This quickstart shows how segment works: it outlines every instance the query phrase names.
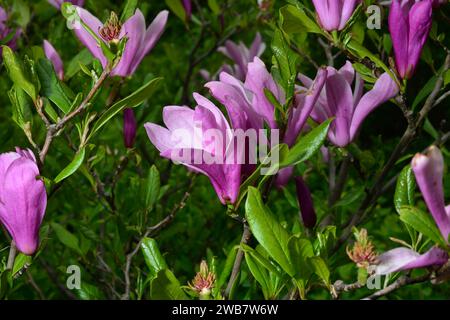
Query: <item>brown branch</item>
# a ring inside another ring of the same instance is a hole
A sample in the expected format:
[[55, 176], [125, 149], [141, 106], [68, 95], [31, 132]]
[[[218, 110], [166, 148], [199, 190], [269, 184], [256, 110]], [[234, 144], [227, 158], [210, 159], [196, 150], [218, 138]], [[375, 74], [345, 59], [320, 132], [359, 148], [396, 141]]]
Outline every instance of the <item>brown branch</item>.
[[130, 276], [130, 271], [132, 260], [139, 250], [144, 239], [155, 234], [167, 226], [173, 221], [175, 217], [177, 212], [184, 208], [188, 199], [190, 195], [190, 192], [194, 184], [195, 178], [197, 176], [193, 176], [191, 180], [191, 184], [189, 185], [188, 189], [183, 196], [180, 202], [175, 205], [168, 216], [153, 226], [147, 228], [147, 229], [134, 248], [126, 257], [126, 262], [124, 270], [125, 286], [125, 291], [121, 298], [123, 300], [129, 300], [130, 298], [131, 285]]
[[422, 276], [414, 278], [411, 278], [407, 276], [403, 276], [388, 286], [374, 293], [363, 299], [364, 300], [372, 300], [377, 299], [390, 293], [400, 288], [408, 285], [420, 283], [425, 282], [431, 279], [431, 274], [427, 274]]
[[47, 132], [45, 141], [40, 153], [39, 154], [39, 158], [42, 165], [52, 143], [54, 138], [65, 125], [73, 118], [84, 111], [97, 92], [100, 88], [103, 83], [108, 76], [110, 71], [106, 67], [99, 78], [90, 91], [78, 107], [70, 113], [66, 115], [55, 124], [51, 124], [47, 126]]
[[403, 154], [416, 136], [419, 130], [422, 126], [429, 112], [432, 108], [443, 85], [444, 81], [443, 75], [450, 67], [450, 54], [448, 54], [445, 60], [443, 70], [437, 80], [433, 90], [427, 99], [415, 120], [409, 123], [404, 133], [381, 172], [378, 176], [373, 186], [369, 190], [365, 198], [356, 213], [352, 217], [346, 226], [340, 237], [336, 246], [335, 251], [347, 240], [351, 233], [352, 228], [361, 222], [365, 217], [368, 210], [375, 205], [377, 200], [381, 194], [383, 189], [385, 179], [390, 171], [394, 166], [397, 161]]
[[[227, 298], [229, 298], [232, 289], [239, 273], [244, 254], [244, 250], [240, 247], [237, 252], [233, 267], [229, 281], [225, 290], [224, 295]], [[247, 244], [251, 237], [251, 232], [249, 227], [247, 223], [245, 221], [243, 224], [243, 231], [241, 239], [240, 244]]]

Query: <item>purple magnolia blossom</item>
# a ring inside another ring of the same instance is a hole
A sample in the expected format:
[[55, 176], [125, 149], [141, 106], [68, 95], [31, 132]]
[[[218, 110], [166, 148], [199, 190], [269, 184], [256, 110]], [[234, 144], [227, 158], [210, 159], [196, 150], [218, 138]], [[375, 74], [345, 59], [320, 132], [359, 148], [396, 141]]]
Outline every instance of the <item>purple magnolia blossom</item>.
[[[433, 8], [437, 8], [441, 6], [446, 3], [448, 3], [448, 0], [432, 0], [432, 4]], [[392, 0], [388, 0], [386, 1], [382, 1], [378, 4], [385, 6], [389, 6], [391, 5], [393, 1]], [[414, 0], [416, 3], [419, 2], [426, 1], [430, 1], [428, 0]], [[402, 0], [405, 1], [410, 1], [408, 0]]]
[[318, 16], [319, 23], [325, 30], [329, 31], [342, 30], [345, 26], [352, 15], [356, 7], [362, 0], [312, 0]]
[[62, 59], [51, 43], [46, 40], [44, 40], [43, 46], [46, 57], [51, 61], [54, 67], [56, 73], [59, 79], [62, 80], [64, 79], [64, 72]]
[[[332, 117], [335, 117], [328, 134], [329, 139], [335, 146], [344, 147], [353, 141], [360, 127], [367, 116], [376, 108], [383, 103], [394, 97], [398, 93], [399, 89], [394, 80], [386, 73], [382, 74], [373, 87], [369, 92], [363, 94], [363, 89], [364, 83], [359, 74], [356, 73], [351, 63], [347, 62], [339, 71], [331, 67], [327, 67], [328, 74], [325, 87], [323, 89], [311, 116], [315, 121], [320, 123]], [[300, 80], [307, 86], [312, 85], [312, 80], [305, 76], [301, 75]], [[352, 93], [352, 85], [354, 82], [354, 88]]]
[[422, 255], [408, 248], [401, 247], [390, 250], [377, 257], [378, 263], [375, 267], [375, 274], [384, 275], [394, 272], [419, 268], [434, 266], [439, 266], [445, 264], [449, 258], [447, 252], [439, 248], [434, 247]]
[[308, 228], [312, 228], [316, 225], [317, 219], [316, 213], [314, 207], [313, 200], [309, 189], [302, 177], [299, 176], [295, 178], [296, 184], [297, 197], [300, 209], [302, 219], [304, 226]]
[[44, 183], [38, 177], [40, 173], [33, 153], [29, 150], [22, 150], [17, 147], [15, 152], [4, 153], [0, 155], [0, 220], [12, 237], [18, 250], [28, 255], [32, 255], [37, 249], [39, 245], [39, 229], [44, 216], [47, 202], [47, 197]]
[[[160, 12], [147, 29], [144, 16], [138, 8], [134, 15], [129, 18], [123, 25], [112, 15], [110, 20], [104, 25], [101, 21], [86, 10], [80, 7], [76, 7], [80, 19], [103, 41], [107, 44], [113, 43], [117, 43], [124, 37], [128, 38], [121, 59], [111, 72], [111, 76], [119, 76], [124, 77], [131, 76], [136, 70], [143, 59], [153, 48], [159, 39], [163, 32], [168, 18], [168, 11], [166, 10]], [[88, 48], [95, 58], [99, 59], [104, 69], [107, 66], [108, 62], [95, 38], [85, 28], [81, 27], [75, 29], [75, 32], [80, 41]]]
[[85, 1], [83, 0], [48, 0], [49, 3], [57, 9], [59, 10], [64, 2], [69, 2], [75, 5], [79, 6], [83, 6]]
[[394, 0], [391, 4], [389, 18], [389, 28], [392, 40], [397, 70], [401, 78], [409, 79], [413, 75], [419, 60], [422, 50], [430, 31], [432, 23], [432, 4], [430, 0], [421, 1], [416, 3], [412, 0]]
[[182, 4], [185, 11], [186, 16], [186, 20], [190, 20], [192, 12], [192, 4], [191, 0], [182, 0]]
[[444, 239], [447, 241], [450, 234], [450, 216], [449, 212], [450, 206], [446, 208], [445, 205], [443, 183], [444, 163], [441, 151], [436, 146], [431, 146], [426, 152], [425, 154], [416, 154], [412, 161], [412, 168], [416, 178], [417, 183], [421, 191], [426, 204], [434, 219]]
[[218, 51], [225, 55], [235, 63], [234, 66], [227, 65], [223, 65], [219, 73], [223, 71], [228, 73], [232, 75], [239, 80], [244, 81], [246, 77], [247, 73], [248, 64], [252, 62], [255, 57], [260, 57], [265, 50], [266, 46], [262, 39], [260, 33], [257, 33], [249, 49], [243, 42], [236, 43], [230, 40], [226, 41], [224, 46], [218, 48]]
[[[240, 150], [236, 150], [233, 136], [230, 125], [221, 111], [209, 100], [198, 94], [194, 93], [194, 98], [197, 103], [195, 110], [185, 106], [166, 106], [163, 110], [163, 119], [167, 128], [151, 123], [146, 123], [145, 128], [150, 140], [159, 151], [162, 156], [184, 165], [196, 172], [204, 174], [209, 178], [220, 200], [223, 204], [236, 202], [238, 196], [241, 180]], [[207, 159], [221, 158], [223, 162], [219, 163], [212, 161], [208, 163]], [[211, 132], [219, 136], [212, 137]]]
[[[422, 193], [428, 208], [432, 215], [443, 237], [447, 241], [450, 231], [450, 206], [445, 206], [443, 186], [443, 178], [444, 164], [442, 155], [439, 149], [432, 145], [424, 154], [416, 154], [412, 161], [412, 168], [416, 178], [417, 183]], [[422, 255], [412, 250], [405, 248], [397, 248], [386, 252], [379, 257], [379, 262], [375, 269], [378, 274], [385, 274], [397, 271], [445, 264], [449, 258], [447, 252], [437, 247], [434, 247]]]
[[123, 128], [124, 144], [126, 148], [131, 148], [133, 147], [136, 136], [137, 125], [136, 120], [133, 109], [129, 108], [124, 109]]
[[[10, 36], [12, 32], [14, 32], [7, 24], [9, 17], [7, 12], [1, 6], [0, 8], [0, 40], [2, 40]], [[15, 33], [10, 40], [6, 43], [11, 49], [15, 50], [17, 45], [17, 40], [20, 36], [22, 31], [19, 27], [15, 32]], [[0, 48], [0, 52], [1, 54], [1, 50]]]
[[[264, 88], [270, 90], [281, 105], [285, 103], [285, 94], [283, 90], [275, 81], [267, 69], [264, 63], [256, 56], [252, 63], [248, 63], [248, 71], [244, 84], [238, 79], [224, 72], [220, 73], [220, 81], [213, 81], [206, 84], [215, 98], [225, 106], [230, 116], [234, 128], [237, 122], [245, 123], [240, 126], [246, 129], [251, 128], [257, 130], [265, 128], [263, 124], [265, 121], [271, 129], [279, 129], [274, 114], [276, 109], [267, 98], [264, 92]], [[305, 87], [297, 87], [293, 108], [289, 114], [288, 122], [283, 140], [290, 148], [295, 143], [297, 138], [301, 132], [314, 106], [325, 83], [327, 71], [321, 68], [318, 72], [315, 80]], [[278, 173], [277, 184], [279, 186], [286, 184], [292, 174], [293, 168], [285, 168]]]

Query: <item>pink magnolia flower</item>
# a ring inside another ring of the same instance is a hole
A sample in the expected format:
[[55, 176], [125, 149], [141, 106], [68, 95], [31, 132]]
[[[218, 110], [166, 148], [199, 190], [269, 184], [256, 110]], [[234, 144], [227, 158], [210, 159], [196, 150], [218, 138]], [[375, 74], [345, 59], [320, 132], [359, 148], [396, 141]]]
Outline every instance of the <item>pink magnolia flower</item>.
[[401, 78], [409, 79], [413, 75], [417, 65], [424, 45], [431, 29], [432, 19], [432, 2], [427, 0], [415, 3], [413, 0], [395, 0], [391, 3], [389, 18], [389, 28], [392, 40], [397, 70]]
[[[412, 168], [416, 178], [417, 183], [422, 193], [426, 204], [444, 239], [447, 241], [450, 234], [450, 205], [446, 207], [445, 204], [443, 186], [443, 178], [444, 164], [442, 154], [437, 147], [432, 146], [423, 154], [416, 154], [412, 161]], [[385, 274], [397, 271], [445, 264], [449, 258], [447, 252], [437, 247], [434, 247], [422, 255], [408, 248], [397, 248], [386, 252], [379, 257], [379, 263], [376, 267], [377, 274]]]
[[123, 128], [124, 144], [126, 148], [131, 148], [133, 147], [136, 136], [137, 125], [136, 120], [133, 109], [129, 108], [124, 109]]
[[352, 15], [356, 7], [362, 0], [312, 0], [315, 7], [320, 25], [327, 31], [342, 30], [345, 26]]
[[64, 79], [64, 75], [63, 62], [60, 56], [51, 43], [46, 40], [44, 40], [43, 46], [46, 57], [51, 61], [54, 67], [56, 73], [59, 79], [62, 80]]
[[[241, 151], [236, 148], [235, 140], [228, 121], [219, 109], [210, 101], [201, 95], [194, 93], [194, 98], [197, 103], [195, 110], [185, 106], [166, 106], [163, 110], [163, 118], [166, 128], [153, 123], [146, 123], [145, 128], [150, 140], [159, 151], [162, 156], [184, 165], [196, 172], [204, 174], [209, 178], [222, 204], [234, 203], [238, 197], [241, 180], [241, 163], [239, 159]], [[223, 159], [216, 162], [212, 159]], [[211, 133], [216, 133], [212, 137]]]
[[252, 62], [255, 57], [260, 57], [265, 50], [266, 46], [262, 39], [260, 33], [257, 33], [249, 49], [243, 42], [236, 43], [230, 40], [226, 41], [225, 46], [219, 47], [217, 50], [233, 61], [234, 65], [232, 66], [228, 64], [223, 65], [215, 75], [211, 76], [209, 72], [203, 69], [199, 71], [201, 75], [205, 80], [213, 80], [217, 79], [217, 74], [225, 72], [231, 75], [241, 81], [245, 80], [247, 73], [248, 64]]
[[[331, 67], [327, 68], [328, 73], [325, 87], [324, 88], [311, 115], [314, 120], [320, 123], [332, 117], [335, 117], [328, 134], [329, 140], [337, 146], [344, 147], [353, 141], [358, 131], [366, 117], [376, 108], [385, 102], [397, 95], [399, 88], [393, 79], [386, 73], [382, 74], [370, 91], [363, 95], [363, 89], [364, 83], [359, 74], [356, 73], [351, 63], [347, 62], [339, 71]], [[312, 80], [305, 76], [301, 75], [300, 79], [307, 86], [311, 85]], [[352, 93], [352, 85], [354, 82], [354, 88]]]
[[64, 2], [69, 2], [75, 5], [79, 6], [83, 6], [85, 1], [83, 0], [48, 0], [49, 3], [57, 9], [59, 10]]
[[182, 4], [185, 11], [186, 16], [186, 20], [190, 20], [192, 12], [192, 4], [191, 0], [182, 0]]
[[47, 202], [47, 197], [44, 184], [38, 177], [40, 173], [33, 153], [29, 150], [22, 150], [17, 147], [15, 152], [4, 153], [0, 155], [0, 220], [12, 237], [18, 250], [27, 255], [32, 255], [37, 249], [39, 245], [39, 229], [44, 216]]
[[[270, 90], [274, 96], [281, 104], [285, 104], [285, 95], [284, 91], [275, 81], [266, 68], [265, 64], [256, 56], [252, 63], [248, 63], [248, 71], [244, 84], [238, 79], [224, 72], [220, 73], [220, 81], [213, 81], [206, 84], [215, 98], [225, 106], [230, 116], [233, 126], [240, 121], [245, 123], [245, 128], [252, 128], [257, 130], [265, 128], [263, 124], [265, 121], [271, 129], [279, 129], [275, 117], [275, 108], [265, 95], [264, 89]], [[309, 86], [303, 87], [297, 87], [297, 93], [294, 100], [294, 105], [289, 115], [287, 126], [283, 140], [290, 148], [293, 145], [301, 132], [314, 106], [325, 83], [327, 70], [320, 69], [317, 74], [316, 78]], [[284, 185], [289, 179], [292, 173], [293, 168], [285, 168], [280, 171], [278, 175], [277, 182], [279, 186]]]
[[[76, 7], [80, 19], [103, 41], [107, 44], [115, 44], [125, 37], [128, 38], [121, 59], [111, 72], [111, 76], [119, 76], [124, 77], [131, 76], [136, 70], [143, 59], [153, 48], [159, 39], [163, 32], [168, 18], [168, 11], [164, 10], [159, 13], [146, 30], [145, 18], [139, 9], [122, 25], [113, 13], [108, 22], [104, 25], [101, 21], [86, 10], [80, 7]], [[101, 63], [104, 68], [107, 66], [108, 61], [97, 41], [84, 27], [81, 26], [75, 29], [75, 33], [79, 39]]]

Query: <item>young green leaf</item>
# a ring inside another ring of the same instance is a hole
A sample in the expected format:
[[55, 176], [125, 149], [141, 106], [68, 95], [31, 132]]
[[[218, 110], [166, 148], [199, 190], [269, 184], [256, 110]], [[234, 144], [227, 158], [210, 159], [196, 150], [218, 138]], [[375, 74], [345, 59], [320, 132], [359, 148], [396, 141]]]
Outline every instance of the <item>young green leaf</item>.
[[414, 175], [412, 169], [410, 165], [404, 167], [401, 172], [397, 180], [396, 188], [394, 196], [394, 200], [395, 208], [399, 214], [402, 206], [410, 205], [411, 207], [414, 203], [414, 193], [416, 185]]
[[79, 241], [77, 237], [67, 230], [61, 225], [55, 222], [51, 222], [50, 224], [52, 228], [55, 232], [57, 237], [60, 241], [63, 244], [67, 247], [75, 251], [82, 256], [82, 252], [79, 245]]
[[262, 246], [277, 263], [291, 276], [295, 274], [294, 268], [289, 258], [288, 242], [289, 238], [289, 234], [276, 219], [270, 211], [264, 204], [258, 189], [249, 186], [245, 208], [247, 221], [254, 236]]
[[155, 240], [151, 238], [144, 238], [141, 244], [141, 250], [144, 256], [145, 261], [150, 271], [151, 277], [153, 278], [162, 270], [167, 269], [167, 265], [162, 255], [159, 250], [158, 246]]
[[424, 212], [414, 207], [410, 206], [402, 206], [400, 209], [400, 219], [408, 225], [417, 231], [421, 233], [430, 239], [434, 242], [446, 247], [446, 242], [442, 236], [433, 219], [430, 214]]
[[158, 272], [157, 276], [151, 283], [151, 291], [150, 295], [152, 300], [186, 300], [188, 297], [181, 288], [180, 283], [171, 271], [167, 269], [165, 269]]
[[332, 119], [329, 119], [312, 130], [307, 134], [299, 139], [296, 143], [289, 151], [287, 155], [281, 163], [281, 166], [284, 167], [292, 166], [305, 161], [317, 152], [323, 144], [327, 136], [328, 132]]
[[81, 148], [76, 154], [74, 158], [70, 164], [60, 172], [54, 180], [55, 183], [58, 183], [67, 178], [76, 172], [83, 162], [85, 157], [85, 148]]
[[160, 190], [160, 175], [158, 169], [154, 165], [149, 169], [149, 174], [147, 180], [146, 188], [145, 205], [148, 211], [152, 211], [158, 199], [159, 194]]
[[100, 116], [100, 117], [94, 124], [91, 130], [91, 133], [86, 141], [89, 141], [92, 136], [96, 133], [110, 120], [117, 114], [125, 108], [133, 108], [139, 105], [147, 99], [151, 97], [158, 88], [162, 78], [154, 78], [133, 93], [127, 97], [119, 101], [114, 104]]
[[42, 89], [42, 94], [55, 104], [63, 113], [68, 113], [71, 107], [71, 102], [61, 84], [56, 74], [53, 66], [50, 60], [46, 59], [40, 59], [36, 65], [36, 69], [41, 83]]
[[2, 46], [3, 54], [3, 61], [5, 65], [9, 75], [12, 81], [17, 87], [22, 89], [30, 96], [33, 101], [35, 101], [37, 97], [37, 91], [35, 87], [31, 81], [27, 77], [24, 72], [23, 65], [12, 50], [12, 49], [7, 46]]

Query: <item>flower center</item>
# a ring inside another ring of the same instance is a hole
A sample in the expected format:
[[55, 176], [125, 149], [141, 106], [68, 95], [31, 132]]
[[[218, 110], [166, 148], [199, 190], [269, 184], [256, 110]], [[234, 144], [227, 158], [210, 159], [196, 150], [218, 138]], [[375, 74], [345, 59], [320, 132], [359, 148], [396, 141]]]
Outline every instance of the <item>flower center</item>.
[[111, 12], [110, 17], [103, 27], [99, 29], [99, 33], [100, 35], [105, 41], [110, 42], [118, 42], [120, 34], [122, 27], [122, 25], [119, 20], [117, 16], [114, 12]]

